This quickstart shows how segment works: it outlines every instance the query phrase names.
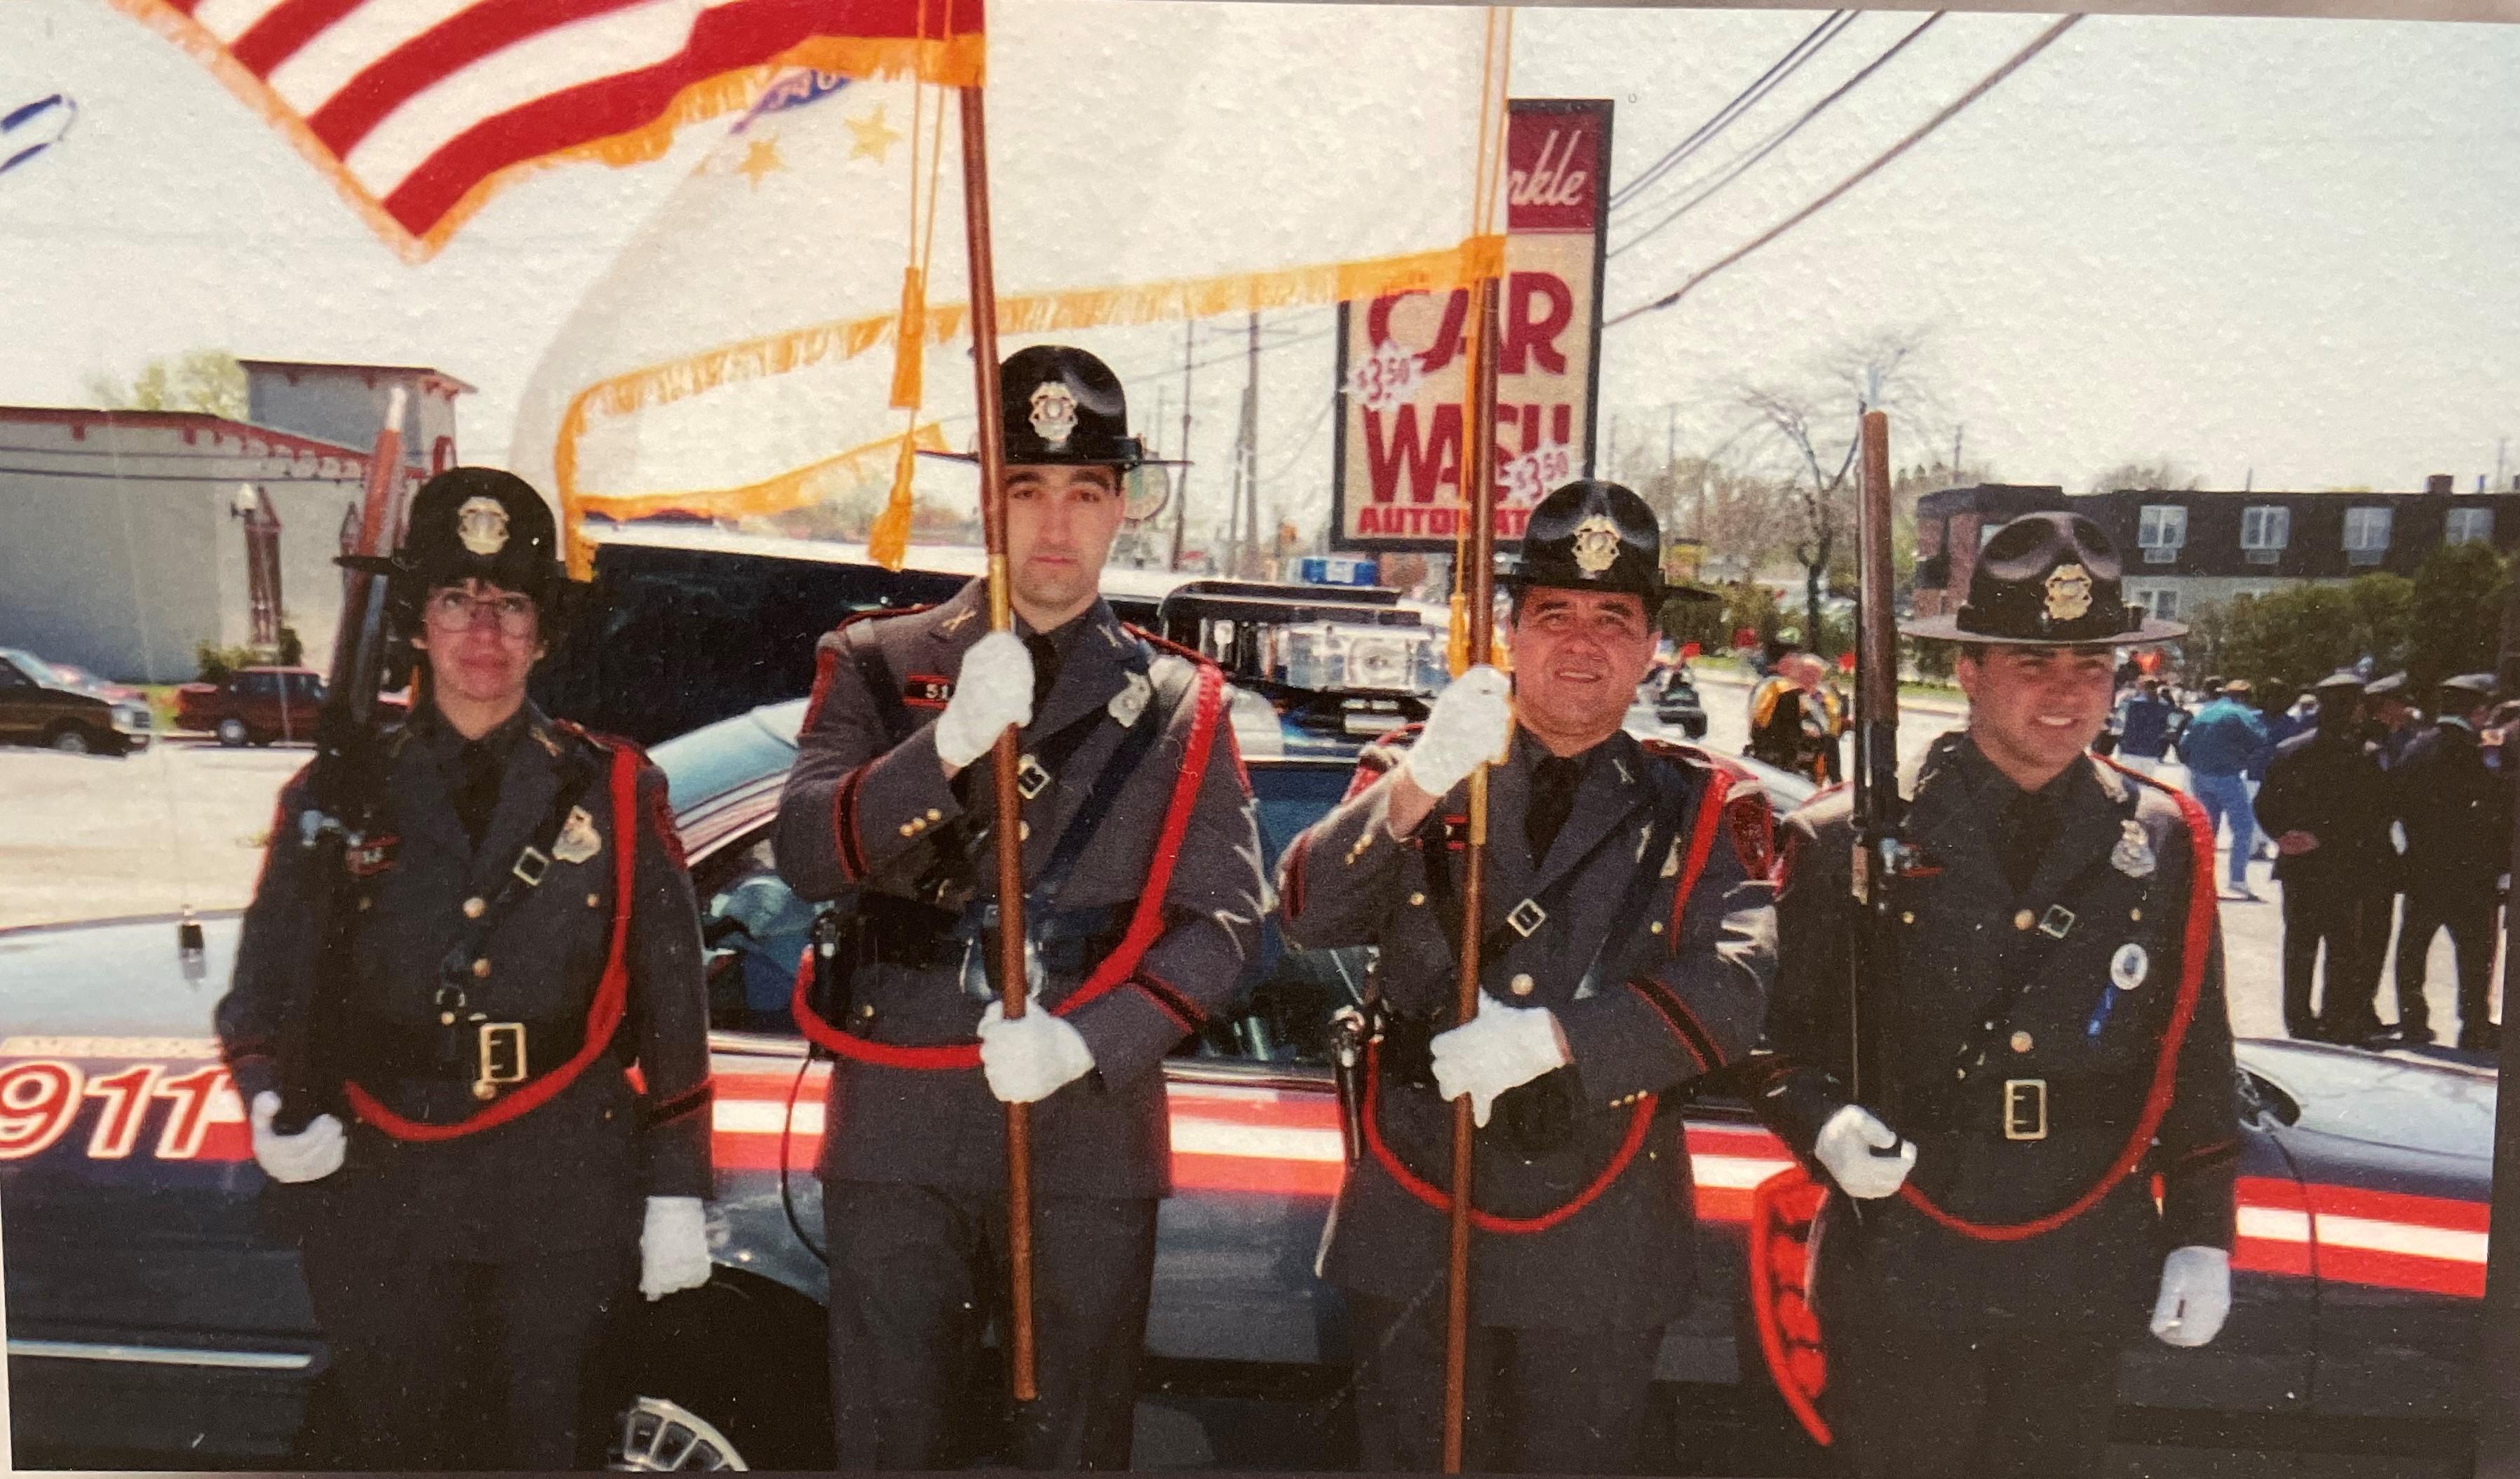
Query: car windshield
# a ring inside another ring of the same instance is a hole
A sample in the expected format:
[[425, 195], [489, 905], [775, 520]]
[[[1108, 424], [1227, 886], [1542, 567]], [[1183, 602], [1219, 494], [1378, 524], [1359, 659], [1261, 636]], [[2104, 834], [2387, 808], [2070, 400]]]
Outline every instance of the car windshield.
[[0, 659], [5, 659], [27, 681], [43, 687], [57, 689], [69, 689], [75, 686], [68, 682], [47, 662], [22, 650], [0, 649]]
[[766, 777], [784, 774], [791, 762], [807, 700], [802, 698], [759, 708], [701, 728], [654, 745], [651, 757], [667, 773], [670, 804], [679, 812]]

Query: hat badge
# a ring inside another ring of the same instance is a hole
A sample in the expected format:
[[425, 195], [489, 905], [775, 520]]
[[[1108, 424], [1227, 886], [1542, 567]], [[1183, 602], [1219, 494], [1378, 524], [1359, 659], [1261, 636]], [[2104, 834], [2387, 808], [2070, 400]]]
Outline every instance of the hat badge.
[[1053, 381], [1042, 384], [1032, 392], [1028, 419], [1031, 428], [1053, 450], [1062, 450], [1077, 426], [1077, 404], [1073, 394], [1064, 383]]
[[473, 555], [485, 558], [497, 555], [509, 540], [510, 520], [505, 507], [496, 499], [484, 495], [466, 499], [459, 509], [456, 520], [456, 532], [463, 546]]
[[2089, 612], [2092, 604], [2092, 581], [2087, 570], [2080, 563], [2066, 562], [2055, 567], [2048, 577], [2045, 586], [2045, 613], [2050, 621], [2063, 622], [2077, 620]]
[[1589, 578], [1597, 578], [1610, 569], [1614, 563], [1622, 541], [1621, 533], [1615, 521], [1606, 515], [1596, 513], [1579, 522], [1573, 532], [1573, 557], [1580, 571]]

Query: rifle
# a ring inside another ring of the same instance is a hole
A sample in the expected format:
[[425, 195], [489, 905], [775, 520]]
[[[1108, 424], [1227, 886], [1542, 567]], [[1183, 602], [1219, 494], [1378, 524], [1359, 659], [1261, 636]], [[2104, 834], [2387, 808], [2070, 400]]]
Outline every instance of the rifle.
[[308, 771], [305, 807], [294, 818], [297, 845], [306, 852], [315, 888], [308, 939], [318, 947], [289, 977], [288, 996], [281, 1005], [275, 1055], [281, 1101], [273, 1125], [284, 1134], [295, 1134], [329, 1105], [338, 1076], [322, 1073], [319, 1060], [330, 995], [321, 988], [344, 969], [353, 914], [346, 854], [363, 844], [376, 791], [375, 707], [386, 654], [388, 578], [381, 571], [394, 530], [406, 391], [398, 386], [389, 393], [387, 412], [371, 458], [356, 537], [343, 557], [343, 603], [314, 737], [316, 753]]
[[1880, 1059], [1887, 1036], [1873, 1021], [1896, 993], [1897, 947], [1895, 910], [1890, 883], [1911, 861], [1905, 837], [1906, 802], [1899, 790], [1897, 750], [1899, 650], [1895, 622], [1890, 543], [1891, 504], [1886, 413], [1865, 412], [1861, 425], [1862, 467], [1859, 518], [1858, 680], [1855, 700], [1854, 818], [1856, 834], [1851, 871], [1852, 892], [1858, 911], [1848, 985], [1848, 1019], [1851, 1045], [1849, 1096], [1858, 1102], [1888, 1088]]

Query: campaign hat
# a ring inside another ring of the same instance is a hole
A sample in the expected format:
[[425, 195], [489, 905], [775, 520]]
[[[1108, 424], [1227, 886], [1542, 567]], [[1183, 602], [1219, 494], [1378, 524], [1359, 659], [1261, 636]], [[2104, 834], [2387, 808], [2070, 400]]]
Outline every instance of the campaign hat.
[[1987, 541], [1972, 568], [1967, 601], [1955, 612], [1904, 622], [1900, 630], [1910, 637], [1976, 644], [2060, 646], [2105, 646], [2148, 643], [2180, 637], [2188, 630], [2183, 624], [2159, 620], [2123, 599], [2121, 560], [2106, 533], [2089, 517], [2065, 512], [2036, 512], [2009, 520]]

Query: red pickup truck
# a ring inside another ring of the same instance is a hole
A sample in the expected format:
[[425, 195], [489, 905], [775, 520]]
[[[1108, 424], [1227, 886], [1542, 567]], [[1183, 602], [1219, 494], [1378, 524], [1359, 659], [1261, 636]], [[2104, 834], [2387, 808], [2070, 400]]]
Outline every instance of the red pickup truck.
[[[314, 669], [302, 667], [261, 666], [240, 669], [222, 683], [189, 683], [176, 690], [177, 729], [214, 734], [222, 745], [231, 747], [311, 740], [317, 712], [324, 698], [324, 679]], [[398, 714], [404, 705], [399, 696], [381, 696], [380, 708]]]

